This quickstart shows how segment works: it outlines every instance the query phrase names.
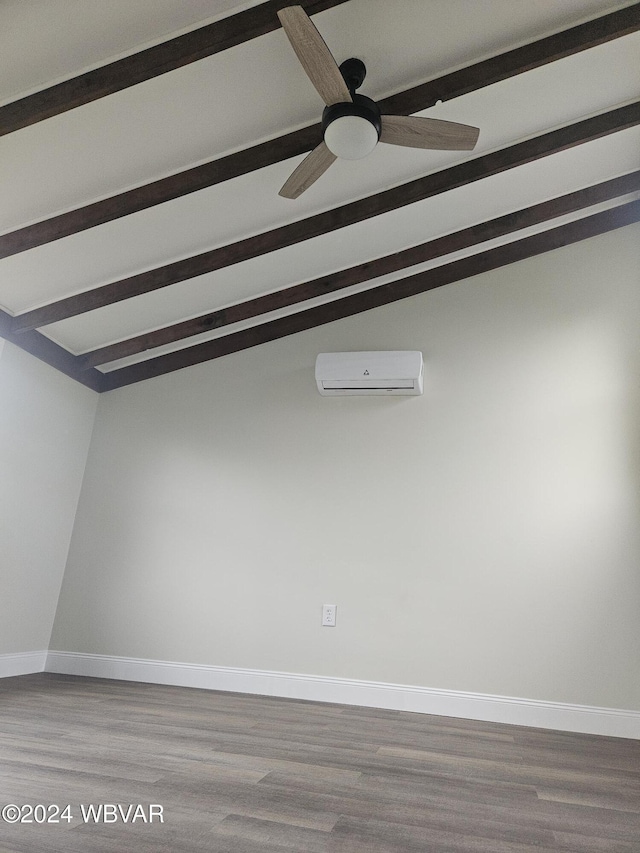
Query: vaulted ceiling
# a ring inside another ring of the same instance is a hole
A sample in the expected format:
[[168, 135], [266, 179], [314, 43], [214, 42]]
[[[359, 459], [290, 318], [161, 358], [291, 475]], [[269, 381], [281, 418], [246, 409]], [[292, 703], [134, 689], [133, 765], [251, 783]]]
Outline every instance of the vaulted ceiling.
[[380, 144], [362, 161], [339, 160], [295, 201], [277, 195], [289, 174], [321, 139], [322, 102], [295, 56], [276, 14], [288, 1], [248, 2], [227, 0], [1, 0], [0, 23], [0, 335], [97, 391], [106, 391], [311, 328], [638, 221], [640, 207], [640, 3], [612, 3], [601, 0], [482, 0], [300, 0], [339, 63], [353, 55], [365, 61], [368, 73], [361, 91], [378, 102], [383, 114], [418, 115], [478, 126], [481, 132], [474, 151], [433, 151]]

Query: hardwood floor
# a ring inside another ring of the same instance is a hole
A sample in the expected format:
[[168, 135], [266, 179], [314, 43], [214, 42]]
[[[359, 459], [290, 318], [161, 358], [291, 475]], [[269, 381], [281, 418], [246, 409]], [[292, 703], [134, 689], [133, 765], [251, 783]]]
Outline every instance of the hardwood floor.
[[[390, 711], [42, 673], [0, 680], [0, 805], [70, 805], [71, 822], [10, 824], [0, 819], [0, 853], [181, 853], [208, 851], [215, 853], [304, 853], [552, 853], [640, 853], [640, 742]], [[134, 822], [84, 822], [81, 810], [89, 805], [143, 806]], [[162, 806], [164, 822], [160, 824], [157, 811], [149, 823], [149, 805]]]

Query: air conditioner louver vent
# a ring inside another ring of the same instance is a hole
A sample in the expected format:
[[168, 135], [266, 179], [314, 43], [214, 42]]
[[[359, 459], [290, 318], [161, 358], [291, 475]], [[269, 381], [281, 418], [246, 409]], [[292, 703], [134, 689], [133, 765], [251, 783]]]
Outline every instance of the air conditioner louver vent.
[[418, 351], [383, 351], [378, 352], [326, 353], [319, 354], [316, 361], [316, 382], [320, 394], [326, 396], [361, 395], [420, 395], [423, 391], [423, 364], [422, 353]]

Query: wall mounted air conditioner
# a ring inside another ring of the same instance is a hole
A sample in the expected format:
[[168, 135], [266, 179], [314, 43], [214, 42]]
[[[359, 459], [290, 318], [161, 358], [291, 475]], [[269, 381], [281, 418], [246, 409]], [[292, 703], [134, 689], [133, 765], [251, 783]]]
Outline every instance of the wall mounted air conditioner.
[[319, 394], [326, 396], [361, 395], [421, 395], [423, 391], [423, 362], [422, 353], [418, 351], [384, 351], [372, 352], [320, 353], [316, 360], [315, 375]]

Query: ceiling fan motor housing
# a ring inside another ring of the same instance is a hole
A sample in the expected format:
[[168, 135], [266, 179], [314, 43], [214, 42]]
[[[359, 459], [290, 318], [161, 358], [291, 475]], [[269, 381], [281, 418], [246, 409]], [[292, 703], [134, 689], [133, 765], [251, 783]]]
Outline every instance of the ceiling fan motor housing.
[[358, 58], [353, 57], [344, 61], [340, 64], [339, 69], [352, 96], [362, 85], [366, 76], [366, 67], [363, 61]]
[[381, 133], [381, 115], [377, 104], [368, 97], [354, 93], [352, 102], [342, 102], [325, 107], [322, 117], [322, 129], [325, 142], [330, 150], [338, 156], [347, 159], [359, 159], [367, 155], [376, 145]]

